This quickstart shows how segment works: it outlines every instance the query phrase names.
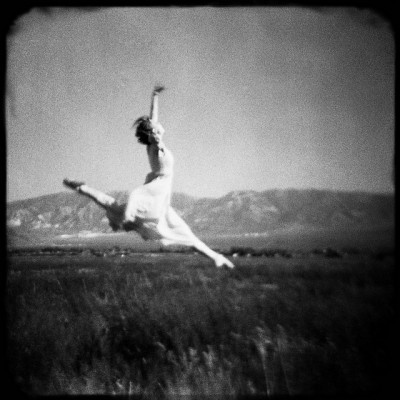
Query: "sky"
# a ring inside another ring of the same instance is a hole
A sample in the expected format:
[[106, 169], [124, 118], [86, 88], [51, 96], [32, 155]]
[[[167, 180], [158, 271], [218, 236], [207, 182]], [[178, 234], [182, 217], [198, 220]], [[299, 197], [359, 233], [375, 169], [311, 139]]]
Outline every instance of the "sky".
[[152, 87], [159, 82], [167, 87], [159, 99], [159, 118], [166, 131], [165, 143], [175, 156], [174, 191], [198, 197], [220, 197], [233, 190], [301, 189], [306, 188], [376, 192], [393, 192], [394, 122], [394, 37], [389, 23], [371, 10], [352, 8], [254, 7], [216, 8], [210, 7], [188, 8], [67, 8], [33, 9], [18, 18], [7, 38], [6, 107], [7, 202], [65, 191], [61, 180], [66, 177], [82, 180], [91, 186], [107, 192], [114, 190], [131, 190], [143, 183], [149, 168], [145, 147], [137, 143], [131, 126], [135, 119], [149, 113]]

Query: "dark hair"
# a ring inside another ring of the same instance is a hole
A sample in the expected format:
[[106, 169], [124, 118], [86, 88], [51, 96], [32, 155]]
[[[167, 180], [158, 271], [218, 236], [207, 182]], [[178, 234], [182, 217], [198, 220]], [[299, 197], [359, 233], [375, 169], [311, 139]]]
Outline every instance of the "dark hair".
[[150, 119], [148, 116], [142, 116], [135, 121], [132, 127], [133, 129], [136, 125], [136, 131], [135, 135], [138, 139], [138, 142], [142, 144], [148, 145], [150, 144], [149, 137], [153, 132], [153, 128], [151, 124]]

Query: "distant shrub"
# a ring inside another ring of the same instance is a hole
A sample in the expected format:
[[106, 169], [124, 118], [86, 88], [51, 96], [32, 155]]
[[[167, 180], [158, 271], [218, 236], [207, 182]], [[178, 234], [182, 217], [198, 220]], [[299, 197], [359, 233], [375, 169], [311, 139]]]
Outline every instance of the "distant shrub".
[[311, 254], [323, 256], [327, 258], [341, 258], [342, 256], [342, 254], [337, 251], [336, 250], [329, 247], [328, 248], [320, 249], [313, 249], [311, 252]]
[[354, 247], [346, 247], [342, 248], [342, 253], [349, 255], [359, 255], [361, 253], [359, 249]]
[[341, 258], [342, 256], [339, 252], [333, 249], [328, 247], [323, 250], [323, 253], [326, 258]]
[[278, 256], [285, 258], [291, 258], [292, 256], [292, 254], [288, 251], [285, 249], [277, 249], [273, 252], [275, 252], [275, 257]]
[[256, 257], [264, 256], [267, 257], [276, 257], [291, 258], [292, 254], [288, 250], [284, 249], [268, 249], [264, 248], [260, 249], [254, 249], [250, 247], [240, 247], [231, 247], [230, 251], [230, 255], [245, 256], [250, 255]]
[[231, 247], [230, 253], [233, 255], [233, 254], [237, 254], [239, 256], [244, 256], [248, 254], [252, 254], [251, 255], [256, 251], [252, 248], [250, 247], [241, 247], [235, 246], [237, 247]]
[[180, 245], [171, 245], [169, 246], [164, 246], [160, 247], [159, 252], [164, 253], [186, 253], [184, 254], [191, 253], [195, 253], [196, 251], [194, 248], [186, 246]]
[[311, 252], [312, 254], [317, 255], [323, 255], [324, 253], [322, 249], [315, 248], [317, 249], [313, 249]]

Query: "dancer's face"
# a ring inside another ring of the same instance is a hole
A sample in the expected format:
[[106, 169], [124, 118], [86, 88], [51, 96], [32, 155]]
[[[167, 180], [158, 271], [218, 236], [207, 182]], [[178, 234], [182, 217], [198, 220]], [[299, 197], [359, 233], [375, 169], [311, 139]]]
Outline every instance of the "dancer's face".
[[152, 128], [154, 136], [154, 137], [160, 140], [161, 140], [164, 135], [165, 130], [164, 129], [161, 124], [157, 122], [158, 123], [152, 123]]

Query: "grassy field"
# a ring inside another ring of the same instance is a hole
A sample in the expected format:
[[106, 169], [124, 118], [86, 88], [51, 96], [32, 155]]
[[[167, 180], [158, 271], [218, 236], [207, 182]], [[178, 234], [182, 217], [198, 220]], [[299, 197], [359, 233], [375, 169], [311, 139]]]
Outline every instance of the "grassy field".
[[28, 255], [9, 256], [6, 300], [8, 343], [8, 368], [17, 387], [29, 394], [108, 394], [141, 395], [155, 399], [211, 395], [215, 398], [228, 396], [265, 395], [367, 395], [388, 393], [395, 385], [394, 369], [396, 341], [394, 260], [391, 255], [352, 254], [346, 257], [329, 258], [313, 253], [290, 258], [280, 257], [238, 257], [233, 260], [238, 267], [232, 271], [215, 269], [208, 260], [196, 254], [162, 253], [122, 254], [110, 252], [101, 256], [88, 252], [78, 254]]

